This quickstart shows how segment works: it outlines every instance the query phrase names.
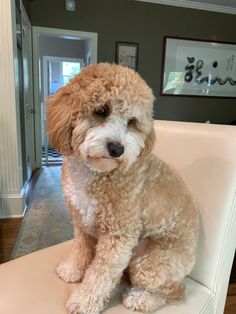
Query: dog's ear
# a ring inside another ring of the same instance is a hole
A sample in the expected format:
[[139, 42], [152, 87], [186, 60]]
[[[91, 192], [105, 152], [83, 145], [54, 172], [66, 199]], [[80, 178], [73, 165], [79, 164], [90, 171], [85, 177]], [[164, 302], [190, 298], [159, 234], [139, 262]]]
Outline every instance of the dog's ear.
[[64, 86], [53, 95], [49, 97], [46, 103], [46, 112], [47, 130], [50, 142], [61, 154], [66, 155], [70, 155], [71, 151], [72, 121], [74, 116], [73, 107], [74, 98], [71, 90], [70, 86]]
[[154, 147], [156, 139], [156, 136], [154, 128], [152, 127], [151, 131], [147, 136], [145, 140], [145, 145], [140, 155], [141, 158], [144, 158], [150, 154]]

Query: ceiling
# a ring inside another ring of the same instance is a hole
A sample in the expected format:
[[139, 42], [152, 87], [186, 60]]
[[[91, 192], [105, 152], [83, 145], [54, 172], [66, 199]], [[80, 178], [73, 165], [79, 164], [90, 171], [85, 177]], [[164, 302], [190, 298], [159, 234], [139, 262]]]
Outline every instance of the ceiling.
[[[189, 8], [196, 9], [211, 11], [224, 13], [231, 14], [235, 14], [236, 16], [236, 0], [137, 0], [135, 1], [147, 2], [166, 5], [170, 5]], [[27, 0], [26, 1], [32, 2], [35, 0]]]
[[182, 7], [212, 11], [231, 14], [236, 14], [236, 0], [145, 0], [135, 0], [137, 1], [148, 2], [166, 5], [170, 5]]

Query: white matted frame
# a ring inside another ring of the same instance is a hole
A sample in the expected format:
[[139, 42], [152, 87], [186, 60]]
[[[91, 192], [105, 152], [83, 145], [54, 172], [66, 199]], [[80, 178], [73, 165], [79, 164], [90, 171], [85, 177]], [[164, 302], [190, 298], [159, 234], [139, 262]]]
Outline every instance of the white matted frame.
[[98, 34], [96, 33], [70, 30], [51, 28], [40, 27], [32, 26], [33, 34], [33, 58], [34, 80], [34, 94], [35, 116], [35, 136], [36, 158], [36, 167], [41, 167], [41, 112], [40, 107], [41, 109], [40, 96], [41, 92], [40, 75], [41, 75], [40, 70], [40, 65], [39, 42], [39, 37], [43, 35], [44, 36], [50, 36], [60, 38], [65, 38], [69, 39], [70, 38], [84, 40], [89, 40], [91, 49], [91, 54], [89, 62], [92, 64], [97, 64], [97, 46]]
[[132, 69], [136, 71], [138, 70], [138, 59], [139, 45], [138, 43], [122, 42], [117, 41], [116, 43], [115, 60], [116, 63], [127, 67]]
[[161, 84], [161, 95], [217, 97], [232, 98], [236, 98], [236, 43], [221, 42], [217, 41], [196, 40], [184, 38], [164, 37], [163, 60]]

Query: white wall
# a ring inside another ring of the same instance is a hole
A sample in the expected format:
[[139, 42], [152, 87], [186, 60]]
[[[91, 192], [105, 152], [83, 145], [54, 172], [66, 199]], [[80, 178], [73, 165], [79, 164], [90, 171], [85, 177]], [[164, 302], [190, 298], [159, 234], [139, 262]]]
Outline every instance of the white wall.
[[1, 45], [0, 62], [1, 66], [0, 75], [0, 218], [16, 216], [21, 216], [25, 208], [25, 199], [26, 187], [24, 188], [22, 172], [21, 145], [19, 111], [19, 82], [17, 79], [18, 66], [17, 59], [16, 36], [15, 9], [15, 4], [13, 0], [0, 0], [0, 39]]

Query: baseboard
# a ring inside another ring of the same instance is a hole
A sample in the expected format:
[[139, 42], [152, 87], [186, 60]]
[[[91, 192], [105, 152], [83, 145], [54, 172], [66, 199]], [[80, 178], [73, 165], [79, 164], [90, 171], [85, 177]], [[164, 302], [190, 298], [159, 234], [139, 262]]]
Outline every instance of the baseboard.
[[26, 181], [20, 193], [10, 194], [6, 194], [6, 193], [0, 196], [0, 218], [15, 218], [24, 217], [25, 212], [27, 207], [26, 199], [29, 192], [29, 185]]

